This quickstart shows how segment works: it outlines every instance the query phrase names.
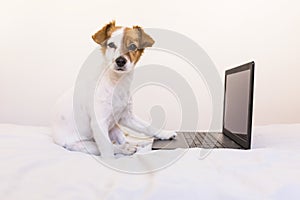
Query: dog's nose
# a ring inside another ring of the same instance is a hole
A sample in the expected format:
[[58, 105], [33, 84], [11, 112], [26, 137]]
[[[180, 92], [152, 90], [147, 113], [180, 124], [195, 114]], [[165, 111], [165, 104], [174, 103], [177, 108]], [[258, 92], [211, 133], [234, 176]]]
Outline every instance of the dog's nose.
[[116, 59], [116, 63], [118, 67], [122, 67], [126, 64], [127, 60], [122, 56], [121, 56]]

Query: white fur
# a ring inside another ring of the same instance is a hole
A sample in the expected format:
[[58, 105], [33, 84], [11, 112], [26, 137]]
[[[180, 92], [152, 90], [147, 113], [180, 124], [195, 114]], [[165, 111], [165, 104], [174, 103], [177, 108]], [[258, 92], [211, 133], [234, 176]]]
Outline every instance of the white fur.
[[[123, 34], [123, 29], [114, 32], [108, 42], [112, 41], [116, 44], [117, 48], [113, 49], [108, 48], [102, 58], [101, 64], [100, 68], [103, 72], [100, 77], [96, 77], [91, 81], [98, 85], [94, 94], [93, 104], [87, 99], [85, 99], [86, 94], [81, 95], [82, 99], [79, 104], [80, 112], [76, 123], [74, 118], [73, 99], [73, 89], [66, 93], [57, 103], [55, 110], [53, 128], [53, 137], [55, 142], [69, 150], [88, 153], [96, 155], [100, 155], [100, 151], [102, 157], [112, 157], [116, 154], [121, 154], [130, 155], [136, 152], [137, 148], [140, 144], [127, 143], [124, 134], [119, 125], [125, 126], [137, 132], [162, 139], [169, 139], [176, 136], [175, 131], [159, 131], [145, 122], [137, 118], [132, 112], [132, 105], [129, 90], [133, 75], [134, 64], [127, 58], [126, 71], [119, 72], [114, 70], [115, 59], [121, 55], [120, 49], [121, 49]], [[80, 126], [80, 132], [77, 130]]]

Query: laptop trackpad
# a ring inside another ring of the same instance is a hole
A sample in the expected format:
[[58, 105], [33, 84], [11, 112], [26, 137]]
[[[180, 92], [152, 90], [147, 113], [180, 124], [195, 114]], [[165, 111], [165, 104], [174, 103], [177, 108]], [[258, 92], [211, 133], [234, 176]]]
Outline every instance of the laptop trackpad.
[[153, 149], [169, 149], [184, 148], [188, 148], [189, 146], [186, 141], [183, 134], [183, 133], [178, 132], [176, 138], [172, 140], [154, 140], [154, 142], [152, 148]]

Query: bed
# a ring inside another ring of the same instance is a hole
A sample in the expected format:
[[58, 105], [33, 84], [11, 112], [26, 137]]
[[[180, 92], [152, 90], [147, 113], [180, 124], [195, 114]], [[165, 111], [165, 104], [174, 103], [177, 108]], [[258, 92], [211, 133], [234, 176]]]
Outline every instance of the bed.
[[[300, 124], [259, 126], [254, 128], [252, 150], [214, 149], [208, 153], [201, 149], [190, 149], [169, 165], [155, 172], [143, 173], [126, 173], [107, 167], [92, 156], [77, 152], [70, 152], [52, 142], [50, 129], [46, 127], [36, 127], [7, 124], [0, 124], [0, 145], [1, 149], [0, 158], [0, 199], [6, 200], [13, 199], [81, 199], [85, 200], [94, 199], [128, 199], [132, 200], [163, 199], [300, 199]], [[129, 157], [124, 157], [117, 159], [124, 166], [129, 163], [137, 164], [146, 161], [144, 157], [150, 156], [152, 160], [159, 160], [163, 162], [181, 150], [157, 151], [139, 154]]]

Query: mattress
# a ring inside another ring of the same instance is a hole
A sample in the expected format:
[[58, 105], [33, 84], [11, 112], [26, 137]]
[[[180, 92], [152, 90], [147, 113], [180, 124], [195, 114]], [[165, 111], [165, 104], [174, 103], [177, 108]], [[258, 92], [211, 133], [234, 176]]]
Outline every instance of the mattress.
[[[128, 199], [132, 200], [163, 199], [300, 199], [300, 124], [280, 125], [274, 125], [255, 127], [253, 132], [252, 149], [248, 150], [220, 149], [206, 150], [199, 148], [185, 150], [181, 149], [166, 151], [155, 151], [140, 153], [132, 156], [109, 160], [103, 160], [84, 153], [68, 151], [52, 142], [50, 129], [46, 127], [36, 127], [7, 124], [0, 124], [0, 199], [80, 199], [86, 200], [93, 199]], [[145, 166], [142, 170], [134, 166]]]

